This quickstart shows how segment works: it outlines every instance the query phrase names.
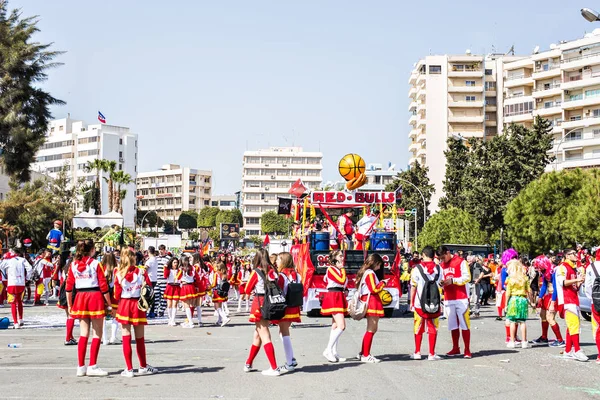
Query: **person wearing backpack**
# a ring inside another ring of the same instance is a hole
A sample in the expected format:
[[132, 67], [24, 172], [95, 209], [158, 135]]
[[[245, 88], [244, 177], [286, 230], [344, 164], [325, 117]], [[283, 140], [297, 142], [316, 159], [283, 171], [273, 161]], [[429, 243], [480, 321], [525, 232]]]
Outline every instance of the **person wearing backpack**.
[[213, 275], [213, 280], [211, 285], [213, 288], [213, 295], [212, 299], [217, 317], [216, 324], [223, 327], [232, 320], [226, 315], [223, 305], [227, 303], [228, 299], [229, 285], [227, 265], [219, 260], [216, 265], [215, 271]]
[[300, 314], [302, 299], [303, 289], [301, 277], [296, 270], [293, 261], [292, 255], [286, 251], [278, 254], [276, 261], [276, 265], [279, 273], [279, 284], [282, 288], [288, 304], [285, 310], [285, 315], [278, 323], [280, 334], [282, 338], [284, 350], [286, 358], [286, 362], [281, 369], [282, 372], [290, 372], [294, 371], [298, 364], [294, 356], [292, 344], [290, 336], [290, 327], [293, 322], [301, 323], [301, 318]]
[[[262, 309], [265, 302], [265, 296], [268, 285], [277, 284], [278, 280], [278, 276], [274, 268], [270, 263], [268, 251], [264, 249], [259, 249], [256, 254], [253, 261], [253, 269], [245, 288], [245, 292], [248, 296], [254, 292], [249, 321], [255, 324], [252, 344], [244, 368], [244, 372], [250, 372], [255, 371], [252, 364], [262, 345], [270, 365], [270, 369], [261, 371], [262, 375], [269, 376], [280, 376], [280, 371], [277, 366], [274, 349], [269, 328], [271, 321], [263, 318]], [[265, 278], [268, 282], [265, 286]]]
[[345, 316], [348, 306], [346, 295], [346, 288], [348, 280], [344, 264], [344, 253], [340, 250], [333, 250], [329, 256], [329, 263], [324, 280], [327, 286], [327, 291], [324, 295], [321, 308], [321, 315], [326, 316], [331, 316], [333, 321], [327, 348], [323, 351], [323, 356], [330, 362], [346, 361], [340, 357], [337, 353], [337, 347], [339, 339], [345, 328]]
[[441, 314], [441, 299], [440, 292], [443, 276], [441, 269], [434, 261], [435, 251], [431, 246], [426, 246], [422, 251], [422, 259], [421, 263], [414, 266], [411, 273], [411, 304], [413, 305], [414, 319], [415, 352], [411, 355], [411, 359], [416, 360], [421, 360], [421, 355], [420, 351], [423, 335], [427, 331], [429, 343], [429, 352], [428, 361], [434, 361], [442, 359], [435, 352], [437, 336], [437, 331], [439, 324], [439, 317]]
[[448, 328], [451, 332], [453, 345], [451, 351], [447, 353], [447, 356], [457, 356], [461, 354], [459, 344], [459, 339], [462, 331], [464, 346], [464, 358], [470, 359], [472, 356], [470, 349], [470, 333], [469, 300], [466, 285], [471, 280], [469, 268], [465, 260], [456, 254], [452, 255], [446, 246], [439, 246], [437, 254], [441, 262], [442, 271], [444, 278], [443, 282], [444, 296], [445, 316], [447, 314]]
[[384, 264], [383, 260], [379, 254], [373, 253], [368, 256], [363, 265], [356, 274], [356, 287], [360, 292], [360, 300], [367, 303], [367, 310], [365, 316], [367, 320], [367, 326], [362, 343], [362, 349], [358, 356], [360, 362], [367, 363], [379, 363], [381, 360], [373, 356], [370, 351], [371, 349], [373, 338], [378, 329], [378, 319], [384, 316], [384, 309], [379, 294], [385, 287], [387, 280], [379, 281], [375, 272], [382, 268]]
[[596, 363], [600, 365], [600, 249], [597, 249], [595, 256], [595, 261], [591, 263], [586, 270], [585, 283], [585, 295], [592, 300], [591, 308], [592, 314], [592, 332], [594, 337], [598, 352]]

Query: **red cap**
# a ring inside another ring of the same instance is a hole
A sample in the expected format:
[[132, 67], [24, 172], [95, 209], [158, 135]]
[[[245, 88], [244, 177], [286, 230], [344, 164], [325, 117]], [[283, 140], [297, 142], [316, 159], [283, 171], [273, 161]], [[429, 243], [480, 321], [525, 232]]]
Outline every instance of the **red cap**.
[[29, 244], [32, 243], [31, 239], [27, 238], [23, 240], [24, 245], [25, 244]]
[[54, 223], [55, 224], [61, 225], [62, 227], [62, 221], [58, 220], [55, 220]]
[[596, 261], [600, 261], [600, 248], [596, 251], [595, 258]]

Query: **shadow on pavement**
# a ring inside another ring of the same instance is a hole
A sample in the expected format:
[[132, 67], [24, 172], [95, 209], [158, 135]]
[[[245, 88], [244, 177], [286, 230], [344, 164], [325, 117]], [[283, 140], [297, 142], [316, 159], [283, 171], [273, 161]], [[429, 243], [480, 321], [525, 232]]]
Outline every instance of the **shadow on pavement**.
[[[169, 339], [151, 340], [149, 340], [145, 339], [145, 343], [159, 344], [174, 343], [180, 342], [183, 340]], [[134, 341], [133, 341], [131, 342], [136, 342]]]
[[518, 353], [520, 352], [516, 350], [506, 349], [492, 349], [488, 350], [482, 350], [475, 352], [473, 352], [473, 356], [476, 357], [481, 357], [497, 355], [508, 354], [513, 354]]
[[362, 363], [355, 361], [350, 361], [348, 362], [332, 363], [317, 365], [311, 365], [303, 366], [297, 369], [296, 372], [309, 373], [317, 373], [334, 371], [350, 367], [355, 367], [361, 365]]
[[217, 372], [225, 368], [223, 367], [199, 367], [192, 365], [180, 365], [178, 366], [160, 366], [156, 367], [159, 371], [158, 375], [168, 374], [191, 373], [210, 373]]

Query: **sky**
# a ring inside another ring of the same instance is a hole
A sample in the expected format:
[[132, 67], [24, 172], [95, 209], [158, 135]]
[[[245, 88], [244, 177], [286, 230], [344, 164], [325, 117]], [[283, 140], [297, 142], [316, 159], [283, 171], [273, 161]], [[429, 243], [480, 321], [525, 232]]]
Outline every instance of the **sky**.
[[44, 88], [68, 104], [52, 108], [55, 119], [67, 116], [97, 124], [97, 112], [101, 110], [110, 125], [126, 126], [139, 135], [138, 171], [152, 171], [168, 163], [213, 170], [213, 194], [231, 194], [241, 189], [243, 151], [275, 146], [298, 145], [309, 151], [323, 151], [323, 180], [338, 181], [337, 162], [347, 152], [359, 153], [368, 163], [394, 164], [404, 170], [409, 160], [408, 145], [408, 79], [414, 63], [428, 54], [464, 54], [467, 48], [474, 54], [505, 53], [513, 44], [517, 55], [529, 55], [537, 44], [545, 51], [551, 43], [578, 38], [600, 26], [589, 23], [580, 16], [579, 8], [595, 6], [591, 0], [498, 2], [471, 0], [386, 1], [342, 0], [267, 1], [263, 0], [214, 1], [192, 0], [107, 0], [100, 2], [76, 0], [9, 0], [9, 8], [21, 8], [24, 16], [38, 15], [40, 32], [35, 39], [43, 43], [54, 42], [53, 49], [67, 52], [56, 59], [64, 65], [51, 71]]

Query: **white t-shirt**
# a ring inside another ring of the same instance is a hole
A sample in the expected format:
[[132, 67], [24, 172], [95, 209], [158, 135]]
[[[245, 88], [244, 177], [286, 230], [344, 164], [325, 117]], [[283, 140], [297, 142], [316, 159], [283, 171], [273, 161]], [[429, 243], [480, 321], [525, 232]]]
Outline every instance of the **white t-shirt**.
[[[416, 292], [413, 307], [421, 309], [421, 304], [420, 295], [422, 292], [425, 285], [425, 281], [422, 276], [416, 265], [414, 266], [411, 272], [411, 286], [416, 288]], [[432, 274], [429, 274], [425, 266], [421, 266], [425, 275], [430, 281], [434, 279], [439, 272], [439, 276], [437, 281], [438, 287], [441, 287], [441, 283], [443, 280], [443, 273], [440, 266], [436, 265]]]
[[158, 261], [157, 261], [155, 256], [150, 256], [146, 262], [145, 264], [147, 272], [151, 282], [157, 282], [158, 276]]

